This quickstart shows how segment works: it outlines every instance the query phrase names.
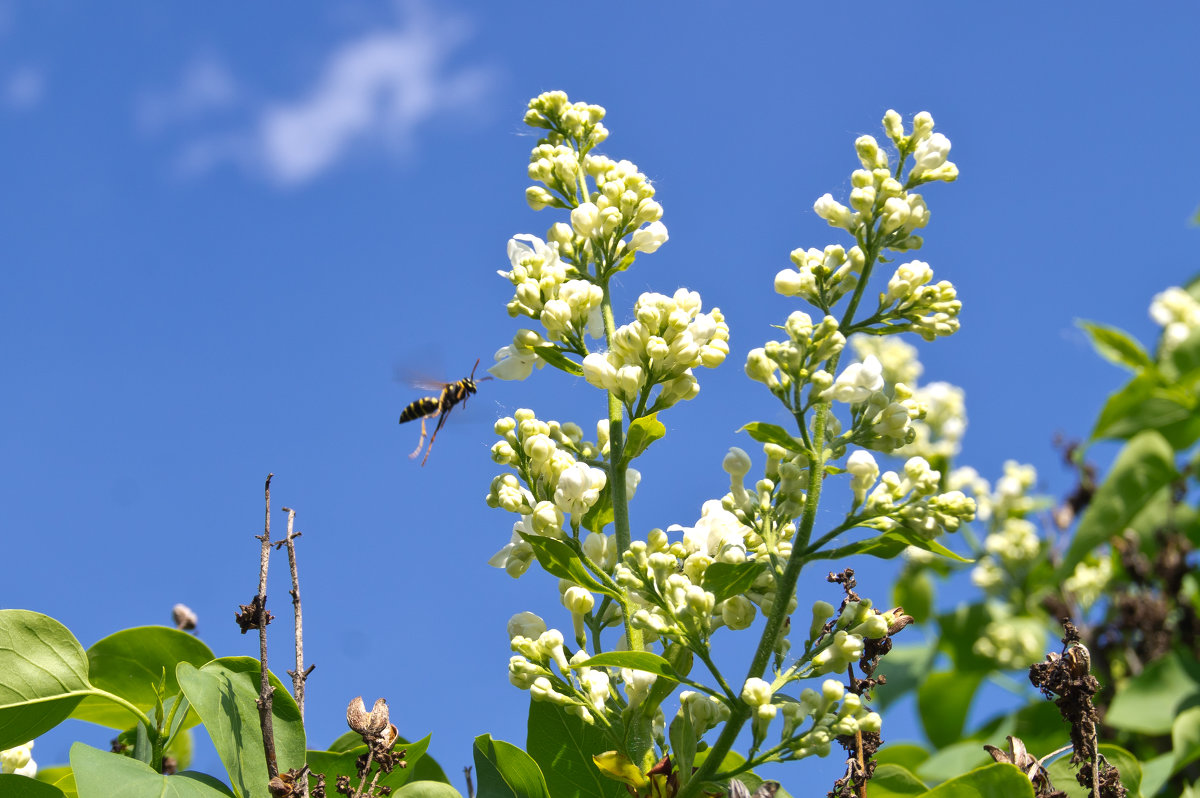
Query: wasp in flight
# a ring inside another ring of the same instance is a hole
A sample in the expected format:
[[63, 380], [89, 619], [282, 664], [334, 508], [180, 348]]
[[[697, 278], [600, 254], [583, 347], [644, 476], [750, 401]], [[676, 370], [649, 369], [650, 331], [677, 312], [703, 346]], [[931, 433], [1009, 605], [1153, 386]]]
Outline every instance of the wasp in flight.
[[412, 402], [403, 409], [398, 420], [401, 424], [418, 419], [421, 419], [421, 437], [417, 448], [409, 456], [413, 459], [420, 455], [427, 436], [426, 420], [436, 416], [438, 420], [429, 442], [422, 465], [427, 461], [438, 432], [444, 424], [450, 411], [459, 404], [465, 405], [467, 399], [477, 392], [477, 382], [493, 379], [486, 376], [477, 380], [473, 376], [479, 363], [478, 358], [470, 376], [452, 383], [433, 383], [428, 386], [442, 389], [440, 395], [423, 397]]

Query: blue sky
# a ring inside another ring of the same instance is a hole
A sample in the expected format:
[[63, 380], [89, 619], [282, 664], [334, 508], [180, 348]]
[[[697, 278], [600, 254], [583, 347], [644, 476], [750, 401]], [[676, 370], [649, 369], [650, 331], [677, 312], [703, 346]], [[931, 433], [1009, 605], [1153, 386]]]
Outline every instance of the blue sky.
[[[507, 685], [506, 618], [528, 608], [566, 625], [552, 581], [532, 574], [515, 582], [485, 562], [510, 536], [510, 517], [485, 507], [492, 419], [524, 406], [591, 428], [604, 403], [581, 383], [547, 373], [524, 384], [485, 383], [464, 412], [455, 411], [425, 469], [407, 459], [418, 432], [395, 418], [420, 392], [394, 381], [395, 370], [454, 380], [511, 339], [505, 245], [514, 233], [542, 234], [556, 218], [523, 203], [530, 135], [519, 124], [528, 98], [551, 88], [608, 108], [606, 154], [635, 161], [655, 182], [672, 240], [622, 277], [617, 316], [644, 290], [695, 289], [728, 317], [732, 355], [721, 369], [700, 374], [701, 396], [664, 417], [670, 434], [647, 455], [632, 515], [635, 532], [696, 520], [702, 502], [728, 487], [719, 459], [746, 420], [778, 420], [772, 398], [740, 373], [746, 351], [768, 339], [794, 305], [770, 290], [791, 249], [843, 242], [811, 210], [818, 195], [848, 193], [857, 134], [877, 134], [884, 110], [930, 111], [953, 145], [960, 181], [924, 191], [933, 215], [921, 257], [959, 288], [962, 333], [921, 348], [925, 381], [946, 380], [966, 389], [970, 424], [962, 460], [993, 479], [1009, 457], [1037, 464], [1047, 493], [1071, 488], [1050, 443], [1056, 433], [1080, 437], [1122, 374], [1093, 356], [1073, 321], [1094, 318], [1150, 339], [1149, 298], [1193, 275], [1199, 231], [1186, 223], [1200, 202], [1192, 151], [1200, 122], [1197, 6], [1177, 1], [1135, 11], [1125, 4], [922, 4], [906, 16], [897, 5], [702, 2], [657, 4], [276, 2], [196, 5], [131, 2], [115, 6], [0, 1], [0, 368], [0, 532], [6, 560], [0, 606], [33, 608], [63, 620], [86, 645], [121, 627], [168, 622], [171, 604], [184, 601], [200, 614], [202, 638], [219, 654], [253, 653], [253, 641], [237, 634], [231, 615], [255, 590], [264, 475], [275, 472], [274, 504], [297, 508], [308, 659], [316, 664], [307, 703], [314, 748], [339, 735], [349, 698], [387, 696], [404, 735], [435, 733], [432, 752], [450, 773], [467, 763], [476, 733], [522, 741], [527, 695]], [[107, 732], [81, 726], [46, 738], [34, 752], [43, 765], [65, 760], [70, 734], [103, 745]], [[863, 593], [885, 601], [887, 568], [859, 566]], [[286, 615], [285, 561], [275, 562], [271, 596], [277, 615]], [[830, 592], [814, 571], [805, 600]], [[275, 634], [276, 658], [288, 648], [282, 623]]]

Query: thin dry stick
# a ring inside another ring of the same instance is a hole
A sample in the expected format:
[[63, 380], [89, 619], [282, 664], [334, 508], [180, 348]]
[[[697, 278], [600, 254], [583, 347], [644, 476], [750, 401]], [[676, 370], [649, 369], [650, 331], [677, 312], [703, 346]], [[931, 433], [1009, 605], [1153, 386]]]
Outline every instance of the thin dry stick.
[[862, 778], [858, 786], [859, 798], [867, 798], [866, 773], [863, 751], [863, 740], [861, 730], [856, 730], [855, 734], [856, 740], [856, 754], [859, 771]]
[[293, 531], [295, 511], [284, 506], [283, 510], [289, 514], [286, 540], [275, 543], [277, 551], [281, 546], [286, 545], [290, 567], [292, 586], [291, 594], [293, 602], [294, 614], [295, 669], [287, 671], [293, 680], [295, 698], [299, 709], [301, 721], [303, 722], [305, 709], [305, 687], [306, 679], [316, 665], [311, 666], [306, 670], [304, 666], [302, 622], [302, 613], [294, 539], [303, 533]]
[[258, 594], [256, 598], [257, 610], [257, 627], [259, 631], [261, 680], [259, 697], [256, 702], [259, 712], [268, 774], [268, 778], [276, 778], [279, 773], [276, 752], [273, 735], [272, 700], [273, 687], [269, 684], [267, 656], [267, 632], [266, 590], [270, 550], [270, 483], [274, 473], [267, 476], [265, 487], [265, 521], [263, 536], [256, 536], [262, 543], [260, 562], [260, 573]]

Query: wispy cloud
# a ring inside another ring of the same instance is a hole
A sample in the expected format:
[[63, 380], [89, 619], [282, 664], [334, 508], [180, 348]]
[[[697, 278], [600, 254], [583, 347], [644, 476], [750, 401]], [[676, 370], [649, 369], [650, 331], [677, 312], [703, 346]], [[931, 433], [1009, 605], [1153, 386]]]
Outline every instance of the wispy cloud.
[[178, 118], [186, 108], [189, 115], [241, 105], [244, 119], [231, 130], [194, 137], [185, 147], [179, 165], [186, 173], [201, 174], [228, 162], [285, 187], [306, 184], [358, 152], [394, 155], [411, 153], [418, 144], [418, 131], [433, 120], [476, 107], [492, 81], [488, 70], [477, 67], [454, 67], [450, 62], [471, 34], [463, 20], [437, 16], [431, 6], [411, 1], [397, 6], [403, 18], [398, 26], [371, 31], [336, 47], [324, 61], [313, 84], [293, 98], [250, 101], [228, 73], [213, 70], [191, 73], [167, 111], [155, 112]]
[[29, 66], [21, 66], [4, 76], [0, 85], [0, 102], [5, 108], [15, 111], [23, 111], [31, 109], [39, 103], [43, 97], [45, 89], [45, 78], [43, 73], [39, 70]]
[[141, 98], [137, 106], [137, 120], [140, 128], [149, 133], [156, 133], [167, 127], [196, 120], [212, 112], [229, 108], [239, 100], [239, 89], [232, 75], [218, 59], [210, 55], [196, 59], [186, 68], [178, 86], [167, 92], [148, 93]]

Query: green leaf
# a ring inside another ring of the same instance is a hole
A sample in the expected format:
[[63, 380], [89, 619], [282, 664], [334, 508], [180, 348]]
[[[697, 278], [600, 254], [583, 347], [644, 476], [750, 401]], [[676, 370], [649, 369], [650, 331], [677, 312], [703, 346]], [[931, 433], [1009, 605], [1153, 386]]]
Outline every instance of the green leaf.
[[665, 426], [657, 420], [657, 413], [652, 413], [646, 416], [638, 418], [631, 422], [627, 432], [623, 456], [623, 461], [626, 465], [639, 456], [655, 441], [664, 437], [666, 432]]
[[1189, 381], [1200, 368], [1200, 330], [1193, 329], [1185, 339], [1171, 350], [1170, 361], [1172, 366], [1183, 381]]
[[21, 775], [11, 774], [0, 774], [0, 794], [8, 798], [64, 798], [64, 793], [59, 789], [41, 781]]
[[531, 757], [519, 748], [507, 742], [496, 740], [486, 733], [475, 738], [473, 751], [476, 776], [478, 780], [477, 798], [551, 798], [541, 770]]
[[[412, 772], [411, 781], [436, 781], [446, 783], [450, 783], [444, 771], [433, 757], [425, 753], [414, 765], [410, 765], [408, 769]], [[350, 731], [340, 736], [323, 752], [308, 751], [310, 756], [314, 753], [341, 753], [357, 749], [361, 752], [365, 747], [360, 734]], [[401, 745], [409, 744], [408, 738], [400, 736]]]
[[[1119, 770], [1121, 783], [1126, 787], [1129, 797], [1134, 798], [1141, 794], [1142, 772], [1141, 766], [1137, 759], [1128, 751], [1115, 745], [1100, 744], [1099, 752], [1108, 762]], [[1064, 755], [1050, 763], [1046, 768], [1050, 778], [1056, 788], [1066, 793], [1069, 798], [1088, 798], [1091, 789], [1079, 785], [1075, 778], [1076, 770], [1070, 763], [1070, 756]]]
[[[210, 662], [198, 669], [188, 662], [178, 664], [176, 674], [179, 684], [201, 719], [230, 777], [235, 794], [241, 798], [268, 798], [266, 761], [263, 752], [261, 727], [256, 703], [260, 688], [260, 666], [258, 660], [248, 657], [225, 657]], [[272, 700], [273, 728], [279, 772], [302, 767], [305, 761], [305, 736], [297, 705], [282, 683], [272, 674], [268, 674], [269, 682], [274, 689]]]
[[[158, 625], [122, 630], [99, 640], [87, 650], [89, 680], [93, 686], [122, 697], [152, 717], [156, 699], [155, 687], [166, 670], [165, 697], [180, 692], [174, 669], [179, 662], [189, 662], [198, 667], [214, 659], [214, 655], [204, 643], [190, 634]], [[134, 717], [126, 708], [98, 696], [91, 696], [84, 699], [74, 711], [71, 717], [115, 729], [129, 728]], [[195, 716], [186, 725], [195, 725]]]
[[602, 532], [605, 525], [613, 522], [614, 518], [611, 496], [611, 481], [606, 482], [600, 493], [598, 500], [584, 515], [581, 521], [583, 527], [593, 532]]
[[[333, 784], [338, 776], [347, 776], [357, 779], [356, 760], [368, 751], [360, 736], [351, 732], [359, 745], [340, 751], [307, 751], [307, 762], [313, 775], [310, 780], [315, 785], [315, 774], [324, 774], [328, 784]], [[417, 775], [421, 765], [427, 758], [425, 754], [432, 736], [428, 735], [415, 743], [404, 743], [398, 746], [406, 751], [406, 768], [397, 767], [391, 773], [380, 776], [378, 784], [397, 788], [410, 781], [418, 780]], [[434, 781], [445, 781], [444, 772], [441, 779], [423, 779]]]
[[1185, 710], [1177, 716], [1173, 722], [1171, 731], [1173, 760], [1172, 765], [1172, 773], [1178, 772], [1193, 761], [1200, 757], [1200, 705]]
[[871, 778], [869, 786], [869, 795], [873, 798], [900, 798], [904, 796], [915, 796], [923, 794], [928, 790], [927, 786], [914, 774], [900, 765], [892, 764], [879, 764]]
[[783, 427], [763, 422], [750, 422], [738, 430], [747, 432], [751, 438], [761, 443], [773, 443], [783, 447], [789, 451], [801, 453], [806, 452], [807, 448], [802, 441], [795, 439]]
[[69, 766], [54, 766], [46, 768], [39, 768], [35, 777], [37, 781], [56, 787], [68, 798], [77, 798], [78, 795], [73, 772]]
[[952, 744], [935, 752], [918, 767], [917, 773], [923, 780], [933, 782], [944, 782], [972, 769], [993, 762], [992, 758], [982, 747], [981, 742], [969, 740]]
[[1004, 748], [1003, 734], [1011, 734], [1024, 742], [1028, 751], [1038, 757], [1044, 756], [1063, 745], [1069, 732], [1069, 728], [1052, 702], [1039, 698], [1009, 715], [1008, 719], [1011, 723], [1011, 729], [997, 734], [991, 742], [999, 747]]
[[1153, 363], [1149, 355], [1138, 341], [1122, 330], [1088, 321], [1079, 320], [1075, 323], [1089, 335], [1094, 349], [1102, 357], [1110, 362], [1134, 371], [1152, 367]]
[[581, 798], [619, 798], [627, 795], [623, 785], [604, 776], [594, 764], [592, 757], [613, 747], [598, 726], [584, 723], [582, 719], [566, 713], [562, 708], [547, 702], [531, 701], [528, 718], [526, 749], [528, 754], [540, 768], [550, 794], [556, 796], [577, 796]]
[[1142, 774], [1142, 796], [1156, 796], [1172, 775], [1173, 752], [1167, 752], [1147, 761], [1141, 762]]
[[925, 793], [925, 798], [1036, 798], [1032, 785], [1026, 776], [1016, 766], [1006, 763], [995, 763], [974, 770], [964, 775], [952, 779]]
[[592, 657], [583, 662], [571, 665], [573, 669], [585, 667], [618, 667], [651, 673], [657, 676], [678, 682], [682, 678], [665, 658], [651, 652], [615, 651], [602, 653]]
[[766, 566], [765, 561], [746, 561], [741, 563], [714, 562], [706, 569], [702, 582], [703, 589], [714, 594], [717, 604], [733, 596], [742, 594], [751, 587]]
[[935, 748], [942, 748], [961, 739], [968, 711], [973, 697], [983, 678], [981, 673], [962, 673], [955, 671], [942, 671], [927, 675], [917, 691], [917, 705], [924, 731]]
[[893, 606], [899, 606], [919, 624], [928, 621], [932, 613], [936, 588], [925, 569], [906, 568], [896, 580], [892, 590], [892, 598]]
[[887, 684], [876, 687], [872, 694], [872, 706], [881, 711], [913, 689], [917, 688], [932, 667], [936, 651], [934, 646], [923, 644], [896, 645], [880, 662], [877, 675], [887, 676]]
[[1172, 652], [1148, 665], [1142, 672], [1119, 687], [1106, 715], [1105, 724], [1114, 728], [1145, 734], [1166, 734], [1171, 731], [1175, 717], [1185, 708], [1200, 703], [1200, 681], [1194, 673], [1195, 663], [1189, 668], [1179, 654]]
[[171, 776], [166, 776], [156, 772], [148, 766], [131, 758], [98, 750], [77, 741], [72, 745], [70, 754], [71, 766], [75, 773], [79, 798], [111, 798], [116, 795], [125, 798], [228, 798], [233, 795], [224, 784], [204, 774], [187, 772]]
[[994, 618], [989, 608], [983, 603], [955, 607], [954, 611], [936, 616], [940, 631], [938, 647], [952, 658], [956, 671], [991, 671], [995, 665], [991, 659], [975, 653], [974, 644], [984, 629]]
[[583, 371], [581, 365], [570, 359], [556, 346], [547, 344], [532, 347], [534, 352], [549, 364], [567, 373], [577, 376], [583, 376]]
[[392, 794], [393, 798], [462, 798], [461, 794], [448, 783], [428, 780], [412, 781]]
[[1144, 431], [1136, 435], [1122, 448], [1103, 483], [1099, 487], [1080, 521], [1067, 552], [1055, 575], [1061, 580], [1069, 576], [1080, 561], [1095, 548], [1122, 533], [1128, 524], [1157, 491], [1177, 477], [1173, 451], [1165, 439], [1156, 431]]
[[822, 551], [813, 559], [840, 559], [855, 555], [863, 554], [883, 559], [891, 559], [899, 555], [910, 545], [920, 548], [958, 562], [969, 563], [974, 561], [960, 556], [947, 548], [935, 539], [930, 539], [920, 532], [903, 527], [899, 527], [866, 539], [831, 550]]
[[46, 615], [24, 610], [0, 610], [0, 750], [20, 745], [39, 736], [65, 720], [84, 697], [94, 691], [87, 678], [88, 663], [82, 646], [65, 626]]
[[887, 744], [877, 752], [874, 758], [879, 765], [897, 765], [909, 771], [914, 771], [930, 756], [930, 752], [922, 746], [911, 743]]
[[1146, 372], [1135, 377], [1125, 386], [1110, 396], [1100, 414], [1092, 431], [1092, 439], [1127, 439], [1142, 431], [1157, 430], [1178, 450], [1188, 448], [1200, 435], [1200, 415], [1196, 411], [1196, 399], [1192, 393], [1162, 384], [1162, 377], [1156, 373]]
[[619, 598], [615, 591], [611, 590], [593, 577], [570, 546], [561, 540], [540, 535], [520, 533], [523, 540], [530, 545], [541, 567], [549, 573], [560, 578], [569, 580], [590, 591], [604, 594]]

